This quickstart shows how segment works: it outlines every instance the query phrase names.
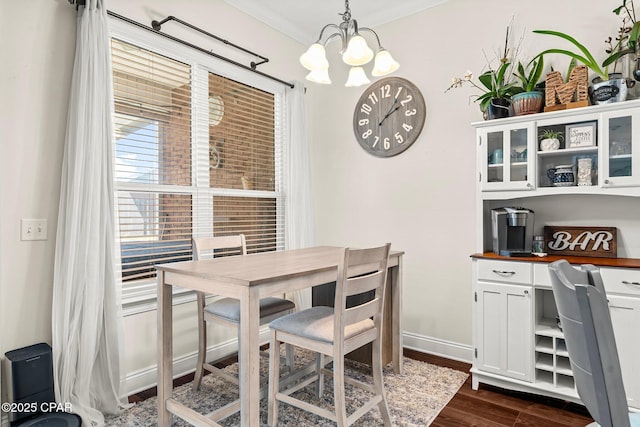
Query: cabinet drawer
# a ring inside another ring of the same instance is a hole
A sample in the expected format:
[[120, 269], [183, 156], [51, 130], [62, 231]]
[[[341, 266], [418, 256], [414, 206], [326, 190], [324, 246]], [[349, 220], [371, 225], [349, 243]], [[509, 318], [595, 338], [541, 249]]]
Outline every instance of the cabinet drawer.
[[533, 263], [533, 282], [536, 287], [546, 287], [551, 288], [552, 286], [549, 272], [548, 267], [549, 263]]
[[531, 285], [531, 264], [526, 262], [497, 261], [495, 260], [478, 260], [478, 278], [481, 280], [485, 280], [501, 282], [516, 283]]
[[633, 269], [601, 267], [600, 270], [607, 293], [624, 294], [635, 296], [640, 296], [640, 270]]

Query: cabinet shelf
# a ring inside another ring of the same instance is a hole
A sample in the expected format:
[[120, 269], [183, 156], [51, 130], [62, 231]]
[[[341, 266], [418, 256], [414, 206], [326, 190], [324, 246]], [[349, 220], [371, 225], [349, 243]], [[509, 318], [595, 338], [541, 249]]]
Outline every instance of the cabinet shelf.
[[624, 161], [632, 159], [632, 155], [630, 154], [622, 154], [620, 155], [613, 155], [609, 156], [609, 160], [616, 161]]
[[556, 323], [555, 319], [541, 319], [536, 326], [535, 335], [546, 336], [554, 338], [563, 338], [564, 336], [563, 332], [559, 328]]
[[542, 151], [537, 152], [538, 156], [543, 157], [547, 157], [567, 155], [586, 154], [597, 153], [599, 147], [595, 146], [591, 146], [587, 147], [583, 147], [560, 149], [556, 150]]

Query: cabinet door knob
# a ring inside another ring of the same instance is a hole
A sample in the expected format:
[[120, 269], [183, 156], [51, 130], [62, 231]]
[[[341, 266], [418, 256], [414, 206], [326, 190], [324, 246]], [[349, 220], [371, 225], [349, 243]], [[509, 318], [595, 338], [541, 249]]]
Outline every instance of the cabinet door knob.
[[528, 290], [524, 290], [524, 294], [527, 295], [529, 294], [529, 291]]
[[631, 282], [624, 280], [621, 282], [626, 285], [629, 285], [640, 286], [640, 282]]
[[604, 184], [609, 185], [610, 183], [611, 182], [607, 179], [605, 179], [604, 182]]

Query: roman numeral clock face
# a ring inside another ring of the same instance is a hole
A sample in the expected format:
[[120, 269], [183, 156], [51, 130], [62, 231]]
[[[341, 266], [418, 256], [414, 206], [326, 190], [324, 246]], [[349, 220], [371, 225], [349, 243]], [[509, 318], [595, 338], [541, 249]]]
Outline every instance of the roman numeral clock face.
[[423, 96], [417, 87], [412, 83], [405, 79], [397, 77], [390, 77], [375, 82], [364, 91], [355, 107], [353, 119], [353, 124], [355, 136], [363, 149], [373, 155], [381, 157], [390, 157], [400, 154], [415, 142], [422, 130], [426, 116], [426, 108]]

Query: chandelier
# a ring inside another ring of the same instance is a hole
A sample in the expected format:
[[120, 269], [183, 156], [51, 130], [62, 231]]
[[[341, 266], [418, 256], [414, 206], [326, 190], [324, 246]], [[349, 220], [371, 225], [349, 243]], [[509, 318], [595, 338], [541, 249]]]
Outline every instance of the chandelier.
[[[347, 87], [360, 86], [370, 83], [362, 66], [368, 63], [375, 57], [361, 33], [367, 32], [373, 34], [377, 43], [374, 65], [371, 75], [377, 77], [387, 75], [399, 69], [399, 64], [394, 60], [389, 52], [381, 46], [378, 35], [372, 29], [364, 27], [359, 28], [356, 20], [351, 18], [351, 13], [348, 0], [345, 0], [345, 12], [340, 14], [343, 21], [339, 24], [329, 24], [323, 27], [317, 41], [309, 47], [307, 51], [300, 57], [301, 64], [311, 72], [305, 78], [310, 81], [322, 84], [330, 84], [331, 82], [328, 72], [329, 65], [326, 55], [325, 46], [334, 39], [340, 38], [342, 45], [340, 52], [344, 63], [351, 66], [346, 84]], [[323, 40], [325, 31], [329, 31], [327, 37]]]

